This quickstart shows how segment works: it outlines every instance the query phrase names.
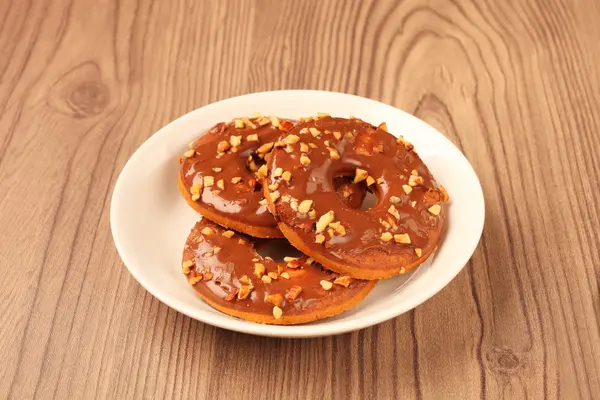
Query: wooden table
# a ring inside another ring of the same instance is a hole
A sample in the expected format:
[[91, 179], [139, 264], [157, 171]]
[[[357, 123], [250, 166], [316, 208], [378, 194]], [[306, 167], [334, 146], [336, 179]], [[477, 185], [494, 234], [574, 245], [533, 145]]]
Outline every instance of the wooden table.
[[[347, 399], [600, 398], [600, 248], [599, 244], [600, 124], [600, 2], [593, 0], [490, 0], [318, 1], [0, 0], [0, 226], [0, 398], [160, 398]], [[109, 227], [109, 202], [116, 178], [133, 151], [161, 126], [185, 112], [223, 98], [251, 92], [286, 88], [311, 88], [348, 92], [380, 100], [411, 112], [444, 132], [470, 159], [483, 185], [487, 206], [486, 225], [480, 245], [466, 268], [439, 294], [415, 310], [380, 325], [351, 334], [312, 340], [274, 340], [229, 332], [196, 322], [166, 307], [139, 286], [123, 266], [114, 247]]]

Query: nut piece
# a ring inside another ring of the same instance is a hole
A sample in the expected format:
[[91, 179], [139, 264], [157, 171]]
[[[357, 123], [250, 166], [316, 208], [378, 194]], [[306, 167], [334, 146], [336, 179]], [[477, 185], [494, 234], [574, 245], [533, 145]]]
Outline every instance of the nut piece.
[[267, 275], [263, 275], [261, 278], [262, 282], [266, 283], [270, 283], [272, 282], [272, 278]]
[[273, 311], [273, 315], [275, 319], [280, 319], [282, 316], [283, 312], [281, 308], [277, 306], [274, 306]]
[[273, 142], [269, 142], [262, 145], [257, 149], [257, 152], [260, 154], [265, 154], [269, 152], [273, 147], [274, 143]]
[[441, 206], [438, 204], [431, 206], [428, 210], [431, 214], [436, 215], [436, 216], [440, 214], [441, 210]]
[[239, 282], [244, 284], [248, 285], [250, 284], [250, 280], [248, 276], [247, 275], [243, 275], [240, 279], [239, 277]]
[[217, 147], [217, 151], [221, 153], [223, 153], [230, 149], [231, 146], [229, 142], [225, 141], [222, 141], [218, 143]]
[[242, 179], [241, 177], [235, 177], [231, 179], [231, 183], [235, 184], [239, 183]]
[[202, 281], [203, 277], [201, 274], [199, 274], [197, 275], [189, 278], [189, 283], [193, 285], [194, 285], [199, 282]]
[[230, 237], [234, 236], [235, 232], [230, 230], [229, 230], [222, 232], [222, 236], [226, 237], [227, 238], [232, 238]]
[[213, 253], [215, 254], [215, 255], [219, 253], [222, 249], [221, 247], [214, 247]]
[[258, 135], [256, 134], [250, 134], [252, 135], [248, 135], [246, 138], [247, 141], [258, 141]]
[[320, 244], [324, 242], [325, 240], [325, 236], [322, 234], [317, 234], [315, 237], [315, 243]]
[[191, 267], [194, 266], [194, 261], [190, 260], [189, 260], [182, 262], [182, 270], [184, 274], [189, 274], [191, 270]]
[[334, 217], [334, 212], [335, 211], [331, 210], [330, 211], [322, 215], [318, 221], [316, 227], [316, 232], [319, 233], [323, 232], [332, 221], [333, 223]]
[[265, 178], [268, 174], [268, 169], [266, 164], [263, 164], [258, 170], [256, 174], [258, 178]]
[[270, 198], [270, 199], [274, 204], [280, 197], [280, 193], [278, 191], [274, 191], [269, 194]]
[[402, 185], [402, 186], [403, 191], [407, 194], [410, 194], [412, 191], [413, 190], [411, 186], [407, 185]]
[[339, 153], [336, 149], [330, 148], [329, 150], [330, 158], [334, 160], [338, 160], [340, 157]]
[[346, 287], [348, 287], [350, 283], [351, 279], [350, 276], [341, 276], [337, 278], [336, 278], [333, 283], [336, 284]]
[[398, 145], [404, 145], [405, 141], [403, 136], [399, 136], [396, 141]]
[[422, 255], [422, 249], [420, 248], [415, 248], [415, 252], [418, 257], [421, 257]]
[[358, 168], [356, 168], [354, 183], [357, 183], [364, 180], [368, 177], [368, 172], [365, 170]]
[[291, 276], [290, 275], [288, 272], [284, 272], [280, 274], [280, 277], [286, 279], [290, 279]]
[[275, 169], [272, 174], [272, 177], [277, 178], [275, 177], [280, 177], [283, 173], [283, 169], [279, 167]]
[[322, 281], [321, 279], [320, 284], [324, 290], [329, 290], [333, 287], [333, 283], [329, 281], [323, 280]]
[[301, 134], [305, 134], [308, 133], [308, 128], [304, 127], [306, 128], [302, 128], [299, 133]]
[[189, 158], [194, 156], [195, 152], [195, 150], [193, 149], [186, 151], [184, 154], [185, 157]]
[[245, 126], [244, 121], [240, 119], [236, 119], [235, 118], [234, 123], [235, 128], [240, 129], [244, 128]]
[[334, 130], [333, 135], [337, 140], [340, 140], [342, 136], [342, 135], [339, 131], [335, 131]]
[[416, 206], [416, 201], [411, 201], [410, 204], [411, 207], [415, 208]]
[[327, 113], [317, 112], [317, 114], [315, 118], [316, 119], [328, 117], [330, 117], [330, 114]]
[[217, 181], [217, 187], [222, 190], [226, 189], [225, 188], [224, 184], [224, 180], [222, 179], [221, 179]]
[[282, 175], [282, 179], [288, 182], [291, 180], [291, 172], [289, 171], [284, 171]]
[[300, 139], [297, 135], [289, 134], [291, 135], [289, 135], [283, 139], [284, 142], [289, 145], [297, 143]]
[[259, 126], [263, 126], [267, 125], [271, 123], [270, 119], [265, 117], [259, 118], [257, 122]]
[[382, 232], [380, 239], [385, 242], [388, 242], [392, 240], [393, 236], [390, 232], [384, 232], [383, 234]]
[[294, 301], [299, 295], [302, 291], [302, 287], [297, 285], [294, 285], [288, 290], [285, 296], [286, 299], [290, 301]]
[[310, 158], [305, 154], [301, 154], [300, 159], [301, 164], [305, 166], [308, 166], [311, 162]]
[[383, 122], [376, 128], [379, 129], [385, 132], [388, 132], [387, 124], [384, 122]]
[[302, 142], [300, 142], [300, 151], [304, 153], [307, 153], [309, 151], [309, 147], [306, 143]]
[[279, 118], [275, 117], [276, 116], [273, 116], [269, 117], [269, 118], [273, 126], [279, 126], [280, 122]]
[[214, 185], [214, 177], [212, 176], [204, 176], [203, 179], [203, 184], [205, 187], [209, 187], [213, 185]]
[[298, 206], [298, 212], [302, 213], [303, 214], [307, 214], [310, 210], [313, 204], [313, 200], [303, 200]]
[[242, 136], [241, 135], [239, 136], [230, 136], [230, 143], [232, 147], [236, 147], [240, 145], [242, 140]]
[[203, 186], [202, 184], [195, 184], [190, 187], [190, 193], [194, 195], [195, 194], [199, 194]]
[[279, 276], [276, 272], [270, 272], [266, 275], [269, 277], [274, 280], [276, 280], [280, 277]]
[[342, 235], [342, 236], [346, 234], [345, 228], [342, 224], [341, 226], [341, 222], [337, 221], [329, 224], [329, 228], [331, 228], [335, 230], [338, 234]]
[[265, 267], [264, 264], [260, 263], [255, 263], [254, 266], [254, 275], [260, 278], [264, 275], [265, 271]]
[[209, 227], [204, 227], [201, 231], [201, 233], [205, 236], [209, 236], [213, 234], [213, 230]]
[[394, 239], [396, 243], [406, 244], [410, 244], [411, 242], [410, 236], [406, 233], [402, 234], [396, 234], [394, 235]]
[[243, 300], [247, 298], [250, 294], [250, 293], [253, 289], [253, 287], [251, 286], [244, 285], [239, 288], [239, 290], [237, 296], [239, 300]]
[[313, 137], [316, 137], [320, 135], [321, 133], [321, 131], [316, 128], [312, 127], [310, 128], [309, 129], [309, 130]]
[[419, 176], [413, 175], [411, 175], [409, 179], [409, 185], [414, 187], [415, 186], [421, 185], [423, 182], [423, 178]]
[[369, 176], [366, 179], [367, 186], [370, 186], [375, 183], [375, 179], [373, 177]]
[[276, 183], [268, 185], [268, 189], [271, 191], [273, 191], [277, 190], [279, 185], [278, 183]]
[[399, 197], [395, 196], [391, 196], [390, 199], [389, 199], [391, 203], [396, 204], [397, 204], [401, 202], [401, 199]]
[[388, 209], [387, 211], [392, 215], [398, 220], [400, 219], [400, 216], [398, 210], [393, 206], [395, 205], [391, 205]]
[[270, 303], [276, 306], [280, 306], [281, 305], [283, 301], [283, 297], [281, 294], [277, 293], [278, 294], [271, 294], [266, 297], [265, 300], [268, 303]]

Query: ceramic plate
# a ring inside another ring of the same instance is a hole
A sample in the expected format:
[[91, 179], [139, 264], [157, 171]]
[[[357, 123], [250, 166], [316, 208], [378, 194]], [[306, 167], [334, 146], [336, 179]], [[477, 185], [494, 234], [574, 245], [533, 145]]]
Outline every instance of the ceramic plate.
[[[124, 263], [136, 280], [160, 301], [192, 318], [218, 327], [257, 335], [287, 337], [310, 337], [338, 334], [363, 328], [391, 319], [417, 306], [435, 294], [451, 281], [469, 260], [479, 241], [484, 224], [484, 201], [481, 186], [473, 169], [465, 157], [444, 135], [414, 116], [388, 105], [368, 99], [346, 94], [317, 91], [276, 91], [251, 94], [220, 101], [190, 112], [162, 128], [145, 142], [128, 161], [117, 181], [111, 203], [111, 227], [115, 244]], [[216, 123], [258, 112], [264, 115], [294, 118], [325, 112], [338, 117], [355, 116], [375, 125], [385, 121], [393, 135], [403, 135], [412, 143], [439, 183], [443, 184], [450, 195], [446, 234], [439, 249], [428, 261], [412, 273], [380, 281], [372, 292], [355, 308], [335, 317], [303, 325], [289, 326], [264, 325], [236, 319], [211, 308], [196, 295], [181, 272], [182, 249], [190, 230], [199, 217], [180, 196], [177, 186], [178, 164], [176, 160], [187, 148], [187, 144]]]

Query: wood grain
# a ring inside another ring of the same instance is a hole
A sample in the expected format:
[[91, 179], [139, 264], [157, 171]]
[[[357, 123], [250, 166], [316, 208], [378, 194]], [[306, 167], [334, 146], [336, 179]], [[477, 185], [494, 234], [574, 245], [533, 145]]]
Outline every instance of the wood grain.
[[[343, 399], [600, 398], [600, 257], [598, 189], [600, 182], [600, 23], [600, 3], [593, 0], [460, 0], [304, 1], [0, 0], [0, 227], [0, 359], [0, 398], [188, 398]], [[348, 92], [377, 99], [411, 112], [444, 132], [469, 157], [482, 183], [486, 199], [486, 225], [480, 246], [463, 272], [439, 294], [415, 310], [386, 323], [351, 334], [313, 340], [279, 340], [248, 336], [209, 327], [175, 312], [154, 299], [123, 269], [109, 233], [109, 201], [115, 180], [131, 153], [158, 128], [185, 112], [217, 100], [249, 92], [288, 88], [311, 88]]]

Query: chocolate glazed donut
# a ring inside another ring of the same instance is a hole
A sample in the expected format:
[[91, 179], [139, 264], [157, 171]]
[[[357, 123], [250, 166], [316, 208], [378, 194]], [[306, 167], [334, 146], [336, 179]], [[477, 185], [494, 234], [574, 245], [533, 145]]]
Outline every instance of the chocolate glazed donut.
[[[264, 181], [265, 196], [282, 232], [291, 244], [329, 269], [361, 279], [380, 279], [407, 272], [421, 264], [433, 251], [439, 243], [444, 226], [445, 212], [443, 205], [449, 199], [446, 190], [437, 184], [430, 172], [409, 143], [388, 133], [385, 123], [375, 127], [358, 119], [333, 118], [327, 115], [320, 115], [316, 118], [309, 118], [298, 124], [277, 142], [268, 162], [270, 174]], [[350, 176], [354, 182], [363, 184], [377, 196], [377, 204], [367, 211], [349, 207], [341, 201], [336, 193], [333, 182], [338, 176]]]

